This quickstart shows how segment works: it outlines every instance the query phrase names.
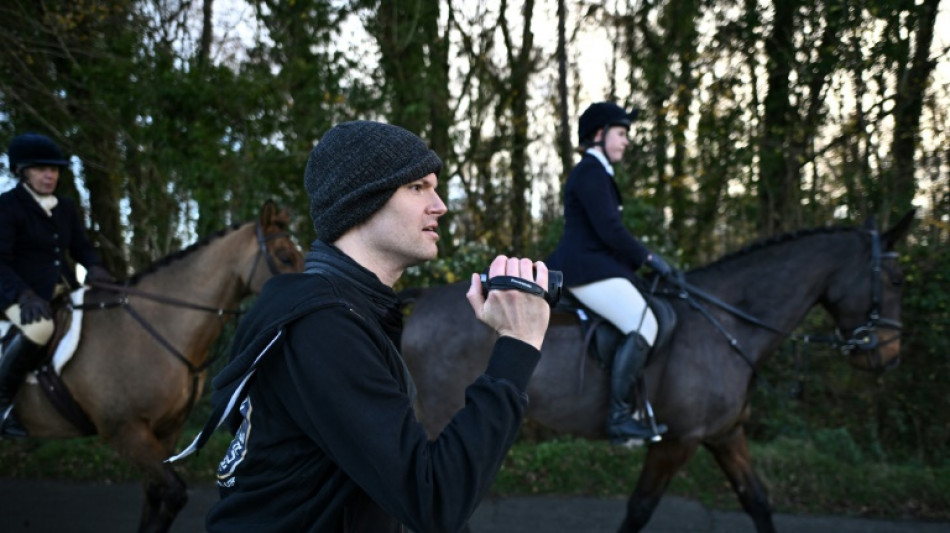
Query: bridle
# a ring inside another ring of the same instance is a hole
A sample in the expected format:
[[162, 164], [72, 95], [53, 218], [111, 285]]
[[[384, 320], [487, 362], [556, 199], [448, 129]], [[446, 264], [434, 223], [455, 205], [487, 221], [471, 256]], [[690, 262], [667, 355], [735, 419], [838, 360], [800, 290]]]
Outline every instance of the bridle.
[[[869, 369], [880, 369], [884, 370], [896, 367], [899, 363], [899, 358], [895, 358], [887, 364], [883, 363], [880, 348], [901, 339], [902, 322], [892, 319], [881, 317], [880, 312], [882, 300], [883, 282], [882, 275], [882, 258], [897, 258], [897, 252], [882, 252], [880, 236], [877, 230], [869, 230], [871, 242], [871, 305], [869, 309], [866, 322], [852, 329], [847, 337], [842, 337], [839, 330], [831, 343], [841, 349], [842, 353], [850, 357], [866, 357]], [[879, 329], [896, 330], [896, 334], [882, 344], [878, 334]]]
[[284, 231], [274, 233], [266, 236], [263, 233], [262, 226], [259, 221], [255, 227], [256, 236], [258, 243], [258, 252], [256, 256], [249, 275], [247, 278], [249, 284], [252, 280], [262, 256], [269, 270], [272, 275], [276, 275], [280, 274], [279, 269], [273, 258], [268, 252], [267, 247], [267, 243], [278, 238], [289, 237], [288, 232]]
[[[96, 281], [89, 281], [90, 286], [117, 294], [117, 300], [91, 303], [72, 307], [87, 310], [96, 310], [121, 307], [131, 316], [161, 345], [172, 355], [186, 366], [192, 375], [196, 375], [211, 366], [220, 354], [208, 358], [203, 364], [196, 366], [176, 348], [151, 324], [133, 308], [129, 300], [130, 295], [177, 307], [213, 313], [221, 317], [225, 315], [241, 315], [244, 311], [240, 309], [219, 308], [198, 304], [184, 300], [139, 290], [126, 284], [118, 284]], [[265, 236], [261, 224], [257, 222], [255, 228], [258, 250], [246, 283], [250, 283], [263, 256], [270, 272], [274, 275], [281, 274], [277, 266], [267, 249], [267, 243], [273, 239], [290, 236], [287, 232], [278, 232]]]
[[[901, 322], [880, 316], [883, 289], [882, 270], [882, 258], [897, 258], [897, 252], [882, 252], [880, 233], [875, 229], [868, 230], [871, 242], [871, 302], [866, 322], [852, 329], [846, 338], [842, 336], [840, 330], [836, 331], [834, 336], [797, 335], [792, 338], [808, 343], [815, 342], [828, 344], [838, 348], [849, 357], [866, 357], [869, 370], [887, 370], [899, 364], [899, 357], [884, 365], [880, 348], [900, 339]], [[676, 290], [665, 290], [660, 293], [686, 300], [692, 308], [701, 313], [728, 341], [731, 348], [748, 364], [756, 378], [760, 377], [752, 361], [743, 350], [738, 341], [698, 300], [702, 300], [716, 306], [745, 321], [773, 332], [785, 335], [785, 332], [753, 316], [686, 282], [681, 273], [669, 277], [665, 280]], [[879, 329], [897, 330], [897, 334], [882, 343], [878, 334]]]

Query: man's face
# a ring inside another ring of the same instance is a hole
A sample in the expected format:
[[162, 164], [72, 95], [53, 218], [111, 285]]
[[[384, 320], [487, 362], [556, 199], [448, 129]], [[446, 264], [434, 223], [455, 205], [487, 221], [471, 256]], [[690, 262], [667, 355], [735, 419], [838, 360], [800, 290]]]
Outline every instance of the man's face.
[[372, 216], [366, 223], [363, 234], [372, 240], [371, 245], [396, 268], [403, 269], [437, 257], [438, 250], [437, 243], [439, 237], [437, 232], [438, 220], [448, 210], [436, 191], [438, 180], [435, 174], [430, 174], [420, 179], [398, 188], [383, 208]]
[[61, 169], [57, 166], [33, 166], [23, 170], [24, 178], [28, 186], [36, 193], [42, 195], [46, 195], [53, 194], [57, 185]]
[[630, 141], [628, 137], [628, 128], [624, 126], [612, 126], [606, 130], [604, 142], [604, 149], [605, 155], [611, 163], [617, 163], [621, 161]]

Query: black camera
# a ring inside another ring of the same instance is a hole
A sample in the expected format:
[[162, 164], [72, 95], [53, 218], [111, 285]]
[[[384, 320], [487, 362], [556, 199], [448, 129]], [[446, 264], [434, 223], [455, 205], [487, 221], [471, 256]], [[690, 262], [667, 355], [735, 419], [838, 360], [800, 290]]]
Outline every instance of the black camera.
[[563, 284], [563, 275], [561, 271], [553, 270], [548, 270], [548, 286], [546, 290], [537, 284], [521, 278], [504, 275], [496, 276], [489, 278], [487, 269], [480, 275], [483, 297], [487, 298], [489, 290], [518, 290], [539, 296], [545, 299], [552, 308], [559, 302]]

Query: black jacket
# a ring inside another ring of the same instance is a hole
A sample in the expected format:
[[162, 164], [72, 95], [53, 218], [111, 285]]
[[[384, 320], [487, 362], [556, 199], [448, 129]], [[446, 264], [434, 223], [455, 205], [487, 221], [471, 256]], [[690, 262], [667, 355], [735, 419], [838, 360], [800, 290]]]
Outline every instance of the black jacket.
[[71, 289], [78, 286], [73, 265], [67, 256], [87, 268], [101, 264], [97, 252], [86, 236], [83, 225], [75, 205], [70, 199], [58, 196], [58, 204], [52, 209], [52, 216], [48, 216], [26, 189], [26, 185], [21, 181], [15, 188], [0, 195], [0, 312], [16, 301], [21, 292], [29, 287], [39, 296], [48, 300], [52, 297], [55, 285], [60, 282], [66, 282]]
[[628, 231], [623, 222], [621, 215], [622, 205], [619, 191], [612, 177], [597, 158], [586, 153], [571, 173], [564, 187], [564, 232], [556, 250], [545, 261], [548, 267], [563, 272], [565, 286], [572, 287], [614, 277], [633, 279], [649, 253], [649, 249]]
[[335, 249], [319, 242], [362, 279], [356, 284], [330, 267], [315, 274], [308, 254], [308, 273], [280, 275], [270, 280], [235, 334], [235, 359], [215, 380], [216, 404], [223, 401], [265, 345], [278, 338], [260, 362], [241, 407], [243, 421], [219, 470], [218, 481], [222, 497], [207, 518], [208, 531], [365, 532], [401, 531], [403, 524], [417, 532], [456, 531], [463, 527], [489, 488], [518, 431], [528, 399], [524, 391], [541, 354], [530, 345], [510, 338], [499, 339], [487, 371], [466, 390], [466, 406], [435, 441], [429, 442], [413, 411], [413, 386], [395, 342], [401, 330], [385, 318], [390, 310], [380, 302], [395, 304], [395, 295], [372, 274]]

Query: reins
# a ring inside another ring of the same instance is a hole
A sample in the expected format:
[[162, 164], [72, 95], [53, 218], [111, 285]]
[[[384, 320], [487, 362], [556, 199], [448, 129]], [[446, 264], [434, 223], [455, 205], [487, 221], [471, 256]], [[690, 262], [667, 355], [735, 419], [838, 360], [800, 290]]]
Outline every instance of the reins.
[[[95, 288], [118, 294], [119, 298], [114, 301], [96, 302], [73, 307], [86, 310], [100, 310], [121, 307], [131, 316], [162, 346], [172, 355], [186, 366], [192, 375], [196, 375], [208, 368], [220, 357], [220, 353], [212, 356], [200, 365], [196, 366], [135, 309], [131, 305], [129, 296], [139, 297], [167, 305], [216, 314], [220, 318], [227, 314], [237, 316], [245, 312], [240, 309], [232, 309], [208, 306], [180, 299], [143, 291], [127, 285], [90, 280], [89, 285]], [[247, 279], [251, 280], [255, 274], [262, 255], [272, 275], [276, 275], [280, 272], [267, 250], [267, 242], [276, 238], [288, 236], [287, 232], [278, 232], [264, 237], [260, 222], [255, 225], [255, 234], [259, 245], [257, 254]]]
[[[756, 380], [761, 382], [770, 390], [775, 390], [758, 372], [753, 362], [746, 354], [740, 345], [738, 339], [725, 328], [699, 300], [705, 301], [738, 317], [747, 322], [783, 336], [789, 336], [795, 341], [801, 341], [805, 344], [804, 356], [805, 360], [804, 367], [806, 372], [809, 356], [807, 348], [810, 343], [824, 343], [840, 349], [847, 355], [851, 355], [851, 350], [858, 349], [867, 355], [869, 366], [874, 366], [871, 357], [871, 353], [877, 353], [880, 359], [879, 347], [897, 341], [900, 337], [899, 333], [884, 343], [879, 342], [877, 334], [878, 328], [887, 328], [901, 330], [902, 324], [898, 321], [880, 317], [880, 311], [882, 296], [882, 258], [897, 257], [895, 252], [882, 253], [879, 233], [873, 229], [868, 231], [871, 241], [871, 306], [868, 312], [868, 322], [853, 329], [848, 338], [843, 338], [837, 330], [834, 336], [804, 335], [792, 335], [688, 283], [681, 274], [666, 277], [667, 283], [675, 289], [656, 291], [657, 278], [654, 282], [653, 292], [682, 299], [705, 318], [725, 337], [732, 348], [751, 369]], [[796, 369], [799, 373], [798, 352], [796, 347]], [[800, 382], [804, 378], [799, 376]]]
[[[851, 330], [850, 335], [846, 339], [837, 330], [833, 336], [823, 335], [799, 335], [793, 339], [803, 341], [806, 347], [804, 354], [808, 357], [807, 347], [809, 343], [822, 343], [841, 350], [845, 355], [852, 356], [852, 351], [856, 349], [863, 353], [867, 358], [869, 368], [874, 368], [876, 363], [881, 367], [879, 347], [899, 341], [903, 323], [899, 321], [881, 317], [880, 312], [883, 288], [882, 273], [882, 258], [897, 258], [897, 252], [882, 252], [879, 233], [873, 229], [868, 230], [871, 241], [871, 270], [872, 274], [871, 301], [867, 321]], [[883, 343], [878, 338], [877, 329], [896, 329], [898, 333]], [[878, 361], [871, 360], [871, 354], [877, 354]]]
[[[750, 368], [755, 381], [763, 383], [766, 388], [773, 391], [775, 390], [762, 375], [760, 375], [753, 361], [745, 352], [736, 337], [729, 332], [695, 296], [728, 312], [752, 324], [784, 336], [786, 332], [763, 321], [730, 304], [729, 304], [689, 283], [681, 275], [671, 276], [666, 281], [679, 289], [674, 291], [662, 291], [658, 293], [679, 298], [686, 301], [690, 307], [698, 312], [718, 330], [727, 340], [729, 345]], [[655, 279], [654, 288], [657, 284]]]
[[161, 345], [171, 354], [186, 366], [191, 374], [196, 374], [206, 369], [217, 359], [218, 355], [208, 358], [202, 365], [196, 366], [176, 348], [150, 323], [138, 312], [133, 308], [129, 300], [130, 295], [140, 297], [168, 305], [217, 314], [220, 317], [227, 315], [240, 315], [244, 311], [235, 309], [215, 308], [143, 291], [124, 285], [94, 281], [88, 282], [93, 288], [100, 289], [119, 294], [119, 299], [115, 301], [84, 304], [74, 307], [86, 310], [100, 310], [121, 307], [131, 316]]

